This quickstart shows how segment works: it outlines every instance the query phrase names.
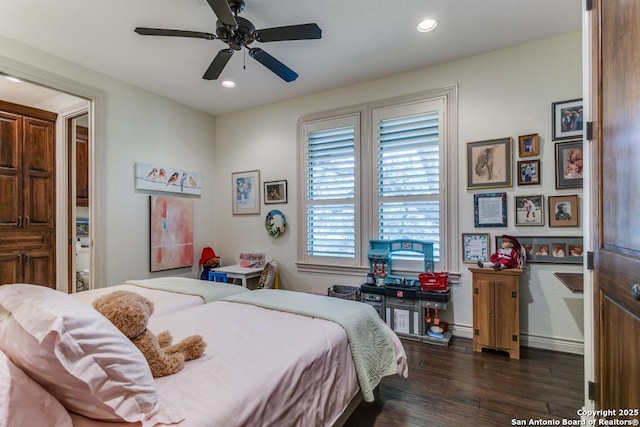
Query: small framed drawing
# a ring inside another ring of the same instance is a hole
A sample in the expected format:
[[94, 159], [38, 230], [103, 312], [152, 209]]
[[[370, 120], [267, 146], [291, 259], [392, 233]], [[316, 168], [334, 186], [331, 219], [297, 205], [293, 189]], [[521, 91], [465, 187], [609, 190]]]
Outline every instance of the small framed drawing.
[[264, 182], [264, 204], [279, 204], [288, 202], [287, 189], [287, 180], [280, 180], [278, 181], [270, 181]]
[[552, 103], [552, 138], [554, 141], [561, 140], [582, 138], [583, 132], [583, 101], [581, 98]]
[[541, 183], [541, 179], [540, 175], [541, 171], [540, 164], [540, 159], [534, 160], [517, 161], [518, 181], [518, 185], [532, 185]]
[[507, 227], [507, 200], [506, 193], [486, 193], [484, 194], [474, 194], [474, 223], [475, 227]]
[[531, 134], [529, 135], [525, 135], [519, 136], [519, 157], [527, 157], [539, 155], [540, 153], [539, 134]]
[[232, 212], [234, 215], [241, 214], [260, 214], [260, 179], [259, 170], [254, 171], [236, 172], [232, 174]]
[[484, 188], [507, 187], [512, 187], [512, 137], [499, 139], [467, 143], [467, 176], [468, 180], [467, 189]]
[[515, 196], [515, 226], [543, 226], [545, 222], [544, 205], [544, 195], [532, 195], [530, 196]]
[[569, 196], [548, 196], [549, 222], [549, 227], [579, 227], [579, 203], [578, 195], [571, 195]]
[[463, 263], [476, 263], [479, 261], [488, 261], [491, 252], [490, 245], [490, 237], [488, 233], [462, 233]]
[[583, 188], [583, 154], [582, 141], [571, 141], [573, 142], [559, 143], [555, 144], [556, 180], [556, 188], [560, 189], [565, 188]]

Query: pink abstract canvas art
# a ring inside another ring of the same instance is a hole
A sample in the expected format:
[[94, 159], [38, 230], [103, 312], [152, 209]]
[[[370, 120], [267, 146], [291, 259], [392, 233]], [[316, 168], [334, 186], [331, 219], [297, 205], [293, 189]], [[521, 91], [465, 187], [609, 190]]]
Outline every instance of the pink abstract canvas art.
[[194, 259], [193, 238], [193, 203], [191, 199], [162, 196], [150, 196], [150, 268], [151, 272], [178, 268], [191, 267]]

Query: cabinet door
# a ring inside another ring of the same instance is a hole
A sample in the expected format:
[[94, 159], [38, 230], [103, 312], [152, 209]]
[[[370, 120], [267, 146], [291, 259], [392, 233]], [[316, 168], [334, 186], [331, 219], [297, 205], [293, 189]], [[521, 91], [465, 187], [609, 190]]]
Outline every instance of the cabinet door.
[[23, 227], [33, 229], [54, 228], [55, 201], [54, 144], [54, 126], [52, 122], [28, 117], [23, 117], [23, 175], [24, 179], [23, 220]]
[[480, 351], [482, 347], [495, 347], [494, 332], [493, 334], [495, 314], [494, 307], [493, 290], [494, 286], [491, 280], [480, 276], [475, 278], [473, 282], [473, 319], [474, 335], [473, 343], [474, 351]]
[[53, 251], [50, 249], [37, 249], [35, 250], [25, 251], [23, 255], [23, 266], [24, 282], [49, 287], [55, 289], [55, 273], [54, 269], [55, 263]]
[[495, 281], [495, 305], [496, 321], [495, 338], [496, 340], [495, 347], [499, 349], [513, 349], [519, 347], [519, 328], [518, 285], [517, 281], [511, 280]]
[[23, 206], [22, 191], [22, 117], [17, 115], [5, 112], [0, 112], [0, 201], [0, 230], [16, 229], [22, 226], [22, 204]]
[[0, 285], [19, 283], [25, 283], [23, 266], [22, 251], [13, 250], [15, 251], [6, 251], [0, 252]]
[[84, 126], [76, 126], [76, 204], [79, 206], [89, 206], [88, 163], [89, 156], [88, 128]]

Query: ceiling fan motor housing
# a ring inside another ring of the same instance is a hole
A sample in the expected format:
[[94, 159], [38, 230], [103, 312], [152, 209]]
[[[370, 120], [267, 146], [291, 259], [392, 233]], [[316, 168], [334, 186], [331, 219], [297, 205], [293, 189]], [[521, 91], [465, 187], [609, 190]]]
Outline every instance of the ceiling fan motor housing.
[[254, 36], [255, 26], [248, 20], [240, 17], [236, 17], [237, 24], [237, 28], [230, 27], [219, 20], [216, 21], [216, 36], [221, 40], [229, 44], [231, 48], [237, 51], [241, 50], [243, 46], [248, 46], [255, 40]]

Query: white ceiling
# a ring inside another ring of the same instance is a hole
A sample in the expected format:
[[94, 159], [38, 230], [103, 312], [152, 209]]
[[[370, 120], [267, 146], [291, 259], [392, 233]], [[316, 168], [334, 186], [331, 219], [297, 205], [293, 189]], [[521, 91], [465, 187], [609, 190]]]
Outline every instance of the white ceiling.
[[[0, 35], [7, 37], [212, 114], [220, 114], [393, 75], [581, 29], [581, 0], [245, 0], [247, 9], [239, 15], [250, 20], [257, 29], [313, 22], [322, 28], [322, 40], [255, 43], [251, 47], [260, 47], [301, 75], [293, 83], [286, 83], [247, 54], [236, 52], [217, 81], [203, 81], [202, 76], [217, 52], [227, 46], [222, 41], [184, 38], [140, 36], [132, 31], [137, 26], [189, 30], [215, 33], [215, 16], [206, 0], [10, 0], [2, 2], [0, 17]], [[416, 28], [419, 20], [434, 16], [440, 23], [432, 33], [417, 33]], [[219, 83], [222, 79], [232, 79], [238, 84], [235, 89], [223, 89]], [[0, 95], [7, 91], [5, 83], [0, 83]]]

